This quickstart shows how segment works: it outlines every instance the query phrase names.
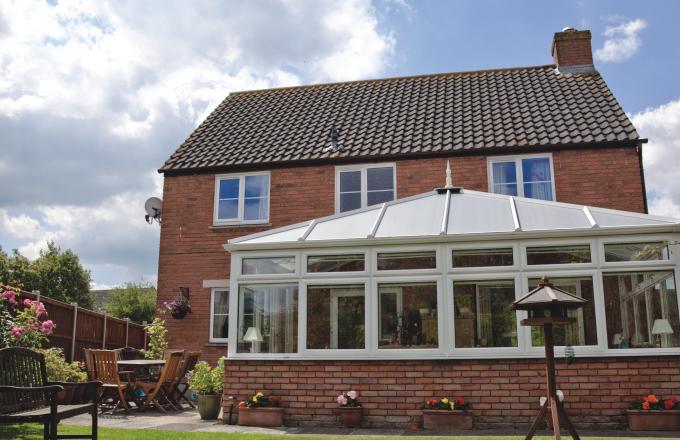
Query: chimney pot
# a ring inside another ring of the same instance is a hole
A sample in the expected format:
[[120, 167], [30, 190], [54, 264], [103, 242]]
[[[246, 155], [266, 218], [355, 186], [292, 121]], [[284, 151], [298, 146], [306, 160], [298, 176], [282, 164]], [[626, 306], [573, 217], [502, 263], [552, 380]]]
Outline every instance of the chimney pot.
[[591, 32], [588, 30], [578, 30], [566, 26], [563, 30], [554, 34], [551, 51], [553, 59], [559, 73], [590, 73], [594, 71], [591, 42]]

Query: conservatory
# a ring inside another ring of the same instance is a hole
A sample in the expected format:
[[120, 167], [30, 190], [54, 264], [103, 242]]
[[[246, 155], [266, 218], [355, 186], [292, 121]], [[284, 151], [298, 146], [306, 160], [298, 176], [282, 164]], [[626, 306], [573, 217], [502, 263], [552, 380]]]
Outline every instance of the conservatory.
[[518, 325], [525, 312], [510, 311], [508, 305], [537, 285], [539, 278], [547, 274], [556, 286], [589, 301], [585, 307], [571, 312], [576, 322], [556, 329], [555, 345], [574, 348], [576, 356], [588, 357], [679, 354], [680, 342], [679, 300], [677, 286], [680, 234], [680, 220], [635, 213], [479, 192], [457, 188], [446, 188], [403, 199], [234, 239], [223, 247], [231, 253], [228, 347], [228, 359], [259, 360], [481, 359], [543, 357], [542, 336], [538, 330]]

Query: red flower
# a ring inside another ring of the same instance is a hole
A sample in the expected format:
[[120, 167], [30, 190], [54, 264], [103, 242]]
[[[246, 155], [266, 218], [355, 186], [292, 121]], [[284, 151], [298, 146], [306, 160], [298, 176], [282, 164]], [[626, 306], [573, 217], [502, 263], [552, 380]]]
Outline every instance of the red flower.
[[647, 401], [646, 401], [642, 403], [642, 409], [647, 410], [651, 409], [650, 408], [650, 403]]
[[465, 402], [463, 397], [458, 397], [454, 399], [454, 401], [456, 406], [462, 406], [466, 403]]
[[673, 408], [675, 404], [676, 403], [671, 400], [672, 399], [668, 399], [664, 401], [664, 408], [667, 410], [673, 409]]

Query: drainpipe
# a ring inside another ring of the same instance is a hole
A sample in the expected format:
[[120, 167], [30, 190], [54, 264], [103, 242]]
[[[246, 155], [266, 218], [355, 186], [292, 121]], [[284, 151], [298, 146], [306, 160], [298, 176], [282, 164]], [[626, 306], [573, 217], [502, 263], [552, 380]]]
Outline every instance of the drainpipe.
[[644, 209], [644, 213], [647, 214], [649, 213], [648, 206], [648, 202], [646, 190], [645, 176], [644, 172], [642, 150], [642, 144], [647, 142], [647, 139], [641, 139], [637, 145], [636, 150], [638, 154], [639, 160], [640, 176], [641, 180], [643, 197]]

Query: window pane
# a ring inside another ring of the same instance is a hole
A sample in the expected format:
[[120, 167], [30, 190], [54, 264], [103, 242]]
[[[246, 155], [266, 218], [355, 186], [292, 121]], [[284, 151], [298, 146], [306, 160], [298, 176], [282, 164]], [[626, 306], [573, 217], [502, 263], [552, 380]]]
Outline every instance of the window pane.
[[269, 175], [250, 175], [245, 177], [245, 198], [260, 197], [268, 197], [269, 193]]
[[307, 349], [365, 349], [365, 318], [364, 285], [353, 285], [351, 286], [309, 286], [307, 290]]
[[437, 305], [437, 283], [413, 283], [411, 284], [379, 284], [379, 320], [380, 330], [379, 349], [405, 349], [434, 348], [438, 348]]
[[[563, 346], [569, 345], [574, 346], [597, 345], [597, 330], [594, 297], [593, 279], [589, 276], [573, 277], [550, 278], [550, 280], [556, 287], [583, 298], [590, 302], [580, 309], [574, 309], [568, 310], [568, 316], [577, 319], [575, 323], [564, 325], [553, 326], [554, 340], [554, 345]], [[532, 327], [532, 346], [544, 346], [544, 340], [542, 328], [538, 327]], [[529, 281], [530, 290], [539, 284], [539, 278], [531, 278]]]
[[[264, 353], [297, 353], [297, 324], [298, 320], [297, 311], [297, 305], [298, 289], [297, 285], [245, 285], [240, 287], [239, 292], [238, 340], [237, 351], [241, 353], [245, 352]], [[244, 306], [250, 304], [249, 308]]]
[[546, 182], [550, 183], [552, 180], [550, 168], [550, 160], [547, 158], [530, 158], [522, 160], [523, 177], [524, 183], [533, 183]]
[[361, 208], [361, 192], [355, 193], [344, 193], [340, 194], [340, 212], [344, 212], [347, 211]]
[[238, 199], [232, 199], [230, 200], [220, 200], [218, 207], [218, 219], [224, 220], [227, 219], [234, 219], [238, 218]]
[[219, 186], [219, 199], [238, 199], [239, 195], [239, 178], [230, 178], [228, 179], [220, 179]]
[[220, 290], [218, 291], [214, 291], [213, 296], [213, 319], [212, 338], [228, 338], [228, 322], [229, 292], [226, 290]]
[[551, 183], [528, 183], [524, 182], [524, 197], [545, 200], [553, 200], [552, 189]]
[[607, 335], [608, 348], [680, 347], [680, 327], [675, 279], [672, 271], [613, 273], [603, 274], [603, 278]]
[[245, 199], [244, 206], [244, 220], [266, 220], [268, 217], [269, 198], [254, 198], [252, 199]]
[[502, 266], [512, 266], [514, 263], [512, 248], [501, 248], [497, 249], [476, 249], [452, 250], [452, 260], [454, 268], [473, 267]]
[[393, 167], [381, 167], [379, 168], [367, 168], [367, 191], [384, 190], [394, 190]]
[[555, 246], [533, 247], [527, 248], [527, 264], [531, 265], [556, 264], [591, 263], [590, 245], [574, 245], [572, 246]]
[[265, 257], [263, 258], [244, 258], [242, 261], [242, 274], [248, 275], [253, 274], [280, 274], [295, 273], [295, 257]]
[[666, 242], [648, 242], [644, 243], [626, 243], [604, 244], [605, 254], [605, 261], [609, 262], [630, 261], [669, 260], [668, 245]]
[[340, 192], [361, 191], [361, 171], [345, 171], [340, 173]]
[[336, 255], [314, 256], [309, 256], [307, 259], [307, 272], [339, 272], [362, 271], [365, 269], [364, 256], [363, 254], [352, 254], [348, 255]]
[[388, 190], [386, 191], [369, 191], [367, 194], [367, 206], [370, 206], [387, 202], [394, 200], [394, 194], [392, 190]]
[[453, 283], [455, 338], [455, 346], [459, 348], [466, 347], [517, 347], [516, 313], [507, 309], [515, 299], [514, 281], [510, 280], [501, 281], [469, 281]]
[[427, 269], [436, 269], [436, 251], [427, 251], [425, 252], [384, 253], [379, 253], [377, 259], [377, 266], [378, 270], [404, 270]]
[[517, 181], [515, 162], [511, 161], [512, 162], [494, 162], [492, 165], [492, 175], [494, 184], [515, 184]]

